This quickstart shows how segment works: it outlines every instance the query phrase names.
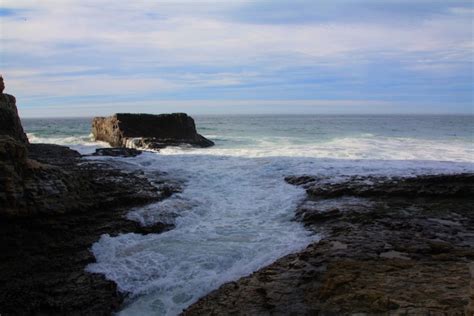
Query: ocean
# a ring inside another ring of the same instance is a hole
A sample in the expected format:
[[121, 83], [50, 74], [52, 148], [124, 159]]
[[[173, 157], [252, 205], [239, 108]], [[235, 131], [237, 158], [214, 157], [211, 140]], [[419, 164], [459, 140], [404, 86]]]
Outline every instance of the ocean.
[[[226, 282], [245, 276], [285, 255], [304, 249], [307, 245], [318, 240], [321, 236], [309, 232], [299, 223], [293, 220], [295, 210], [305, 197], [304, 189], [284, 183], [284, 176], [306, 174], [317, 175], [329, 181], [340, 181], [352, 175], [407, 176], [428, 174], [474, 172], [474, 116], [434, 115], [230, 115], [211, 116], [194, 116], [198, 132], [217, 143], [214, 147], [202, 149], [187, 146], [167, 148], [158, 152], [148, 152], [133, 158], [90, 157], [86, 159], [113, 159], [124, 169], [144, 171], [149, 178], [166, 173], [167, 180], [182, 183], [183, 191], [163, 201], [131, 210], [126, 217], [146, 225], [161, 222], [173, 223], [176, 229], [160, 234], [125, 234], [114, 237], [104, 235], [91, 247], [97, 261], [86, 268], [89, 272], [101, 273], [118, 284], [119, 290], [130, 294], [120, 315], [175, 315], [198, 299]], [[23, 124], [31, 142], [44, 142], [66, 145], [86, 155], [107, 144], [92, 141], [90, 133], [91, 118], [69, 119], [23, 119]]]

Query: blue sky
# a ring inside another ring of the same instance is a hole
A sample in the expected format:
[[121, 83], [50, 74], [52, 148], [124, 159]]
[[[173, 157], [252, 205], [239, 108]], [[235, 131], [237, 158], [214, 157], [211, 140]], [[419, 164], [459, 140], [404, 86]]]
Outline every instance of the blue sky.
[[36, 1], [4, 0], [0, 3], [0, 71], [6, 80], [7, 92], [17, 96], [21, 116], [86, 116], [111, 114], [115, 112], [146, 112], [155, 113], [185, 111], [191, 114], [254, 113], [473, 113], [474, 59], [473, 23], [474, 9], [472, 1], [376, 0], [337, 0], [327, 1], [305, 0], [213, 0], [175, 1], [49, 0]]

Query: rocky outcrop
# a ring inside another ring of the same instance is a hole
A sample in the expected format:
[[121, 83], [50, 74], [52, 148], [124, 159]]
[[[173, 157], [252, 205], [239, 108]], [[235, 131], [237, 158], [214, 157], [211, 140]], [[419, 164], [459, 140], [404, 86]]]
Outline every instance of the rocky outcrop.
[[474, 263], [471, 263], [470, 268], [470, 280], [469, 299], [469, 303], [467, 307], [466, 308], [466, 315], [474, 315]]
[[18, 140], [6, 135], [0, 135], [0, 215], [12, 214], [18, 214], [19, 209], [22, 209], [25, 204], [24, 198], [24, 180], [29, 170], [29, 162], [27, 158], [27, 149], [25, 144]]
[[142, 151], [132, 148], [99, 148], [91, 155], [94, 156], [104, 156], [121, 157], [125, 157], [123, 158], [130, 157], [135, 157], [141, 154], [143, 152]]
[[[82, 159], [77, 153], [65, 147], [42, 144], [34, 144], [29, 147], [30, 154], [40, 166], [31, 177], [18, 181], [24, 181], [24, 197], [15, 201], [22, 201], [21, 208], [25, 212], [0, 216], [0, 251], [2, 258], [0, 262], [0, 314], [5, 315], [110, 315], [119, 308], [124, 298], [118, 291], [116, 285], [101, 275], [86, 272], [85, 267], [96, 260], [89, 248], [104, 234], [115, 235], [125, 233], [135, 233], [140, 234], [159, 233], [172, 227], [159, 223], [150, 227], [143, 227], [139, 223], [126, 219], [125, 215], [131, 207], [159, 201], [179, 190], [175, 185], [169, 186], [157, 174], [153, 181], [160, 182], [160, 186], [155, 185], [140, 171], [122, 170], [117, 168], [112, 161], [102, 160], [98, 162]], [[18, 211], [18, 204], [14, 210]]]
[[472, 313], [472, 283], [469, 268], [474, 259], [474, 214], [472, 210], [474, 199], [474, 175], [470, 174], [426, 176], [404, 179], [395, 179], [368, 177], [354, 177], [335, 183], [328, 179], [307, 176], [286, 178], [288, 182], [304, 186], [309, 196], [296, 211], [296, 218], [322, 237], [321, 241], [310, 245], [302, 252], [284, 257], [267, 267], [235, 282], [226, 284], [202, 299], [185, 311], [183, 315], [350, 315], [354, 314], [377, 315], [460, 315]]
[[112, 147], [123, 147], [153, 149], [159, 149], [168, 146], [178, 146], [184, 144], [200, 147], [208, 147], [215, 144], [197, 133], [194, 121], [191, 117], [183, 113], [175, 113], [173, 114], [162, 114], [158, 115], [144, 114], [116, 114], [110, 117], [97, 117], [93, 119], [92, 128], [92, 132], [96, 140], [108, 142]]
[[0, 135], [7, 135], [23, 143], [28, 143], [27, 137], [23, 130], [16, 106], [16, 100], [14, 96], [7, 94], [0, 93]]
[[[0, 105], [0, 315], [109, 315], [118, 309], [124, 298], [118, 291], [116, 285], [101, 275], [88, 273], [83, 269], [95, 260], [89, 248], [104, 234], [114, 235], [131, 232], [140, 234], [157, 233], [169, 229], [170, 225], [159, 223], [150, 227], [145, 227], [124, 217], [130, 207], [161, 200], [180, 190], [176, 184], [168, 185], [161, 172], [151, 178], [139, 170], [119, 168], [112, 161], [83, 159], [80, 154], [66, 147], [46, 144], [29, 144], [23, 131], [12, 96], [2, 95], [4, 101]], [[104, 151], [99, 155], [135, 155], [140, 153], [134, 150]]]
[[10, 95], [1, 93], [0, 96], [0, 215], [5, 214], [16, 214], [19, 208], [22, 208], [24, 203], [24, 178], [28, 176], [29, 172], [33, 164], [29, 161], [27, 148], [28, 140], [23, 130], [16, 106], [14, 97]]

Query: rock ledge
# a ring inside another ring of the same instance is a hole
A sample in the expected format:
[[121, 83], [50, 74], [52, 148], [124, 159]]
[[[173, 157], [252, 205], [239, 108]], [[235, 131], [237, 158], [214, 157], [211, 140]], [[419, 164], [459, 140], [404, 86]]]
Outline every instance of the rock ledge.
[[474, 215], [472, 210], [474, 191], [474, 174], [469, 174], [423, 176], [402, 179], [367, 177], [350, 177], [338, 183], [311, 176], [287, 177], [287, 182], [305, 187], [308, 197], [296, 211], [296, 220], [301, 221], [308, 229], [322, 236], [320, 241], [312, 244], [299, 253], [289, 255], [247, 277], [223, 285], [188, 308], [183, 315], [405, 315], [471, 315], [474, 308], [474, 225]]

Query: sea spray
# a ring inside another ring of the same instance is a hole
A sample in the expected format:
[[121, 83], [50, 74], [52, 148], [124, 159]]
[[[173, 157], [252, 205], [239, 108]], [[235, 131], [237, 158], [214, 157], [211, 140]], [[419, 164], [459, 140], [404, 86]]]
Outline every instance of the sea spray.
[[[121, 290], [131, 294], [122, 313], [126, 315], [143, 314], [175, 315], [188, 305], [226, 281], [235, 280], [289, 253], [297, 251], [318, 239], [318, 235], [310, 235], [303, 226], [293, 220], [296, 207], [305, 197], [304, 190], [284, 183], [284, 177], [290, 175], [313, 174], [330, 181], [342, 181], [352, 175], [408, 176], [426, 174], [472, 172], [474, 151], [472, 116], [212, 116], [196, 118], [198, 130], [216, 142], [216, 147], [204, 149], [169, 147], [157, 153], [146, 153], [134, 158], [114, 158], [100, 157], [87, 159], [113, 159], [124, 168], [143, 170], [152, 182], [154, 174], [166, 172], [170, 181], [181, 182], [184, 190], [163, 201], [129, 211], [127, 217], [146, 226], [158, 222], [174, 223], [176, 228], [160, 235], [127, 234], [114, 237], [104, 235], [92, 248], [98, 262], [88, 266], [88, 270], [105, 274], [107, 278], [115, 281]], [[67, 145], [84, 153], [89, 153], [102, 144], [92, 142], [89, 137], [90, 123], [87, 119], [67, 120], [44, 120], [27, 120], [25, 126], [32, 142], [46, 142]]]
[[107, 278], [114, 280], [121, 290], [132, 294], [136, 298], [121, 314], [156, 314], [174, 315], [206, 293], [226, 282], [248, 274], [289, 253], [297, 251], [318, 238], [304, 229], [302, 225], [292, 220], [294, 210], [305, 195], [304, 190], [287, 184], [283, 180], [284, 170], [270, 160], [198, 155], [194, 156], [166, 155], [148, 153], [134, 159], [135, 167], [151, 172], [156, 168], [171, 175], [178, 174], [187, 180], [184, 190], [168, 199], [131, 212], [133, 218], [144, 224], [152, 224], [154, 220], [171, 219], [176, 226], [173, 230], [157, 235], [153, 234], [147, 235], [127, 234], [116, 237], [104, 236], [92, 248], [98, 262], [88, 266], [88, 271], [105, 274]]
[[469, 164], [426, 161], [425, 162], [319, 159], [295, 157], [274, 157], [256, 158], [225, 156], [205, 154], [180, 153], [180, 148], [171, 148], [163, 153], [147, 153], [132, 159], [127, 159], [129, 168], [141, 169], [151, 177], [155, 171], [165, 172], [176, 181], [186, 181], [183, 191], [164, 201], [132, 210], [128, 217], [148, 226], [158, 221], [173, 223], [177, 226], [173, 230], [157, 235], [127, 234], [115, 237], [103, 236], [92, 248], [98, 262], [88, 266], [88, 271], [99, 273], [116, 282], [121, 290], [132, 295], [121, 314], [126, 315], [142, 314], [175, 315], [202, 296], [224, 283], [249, 274], [285, 255], [302, 249], [312, 242], [318, 240], [319, 236], [310, 234], [302, 225], [294, 221], [294, 211], [305, 196], [304, 189], [286, 184], [283, 177], [294, 174], [317, 174], [333, 181], [339, 181], [350, 175], [364, 175], [407, 176], [425, 173], [460, 172], [469, 168]]

